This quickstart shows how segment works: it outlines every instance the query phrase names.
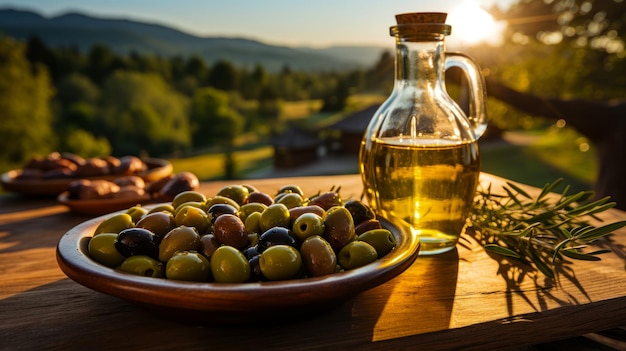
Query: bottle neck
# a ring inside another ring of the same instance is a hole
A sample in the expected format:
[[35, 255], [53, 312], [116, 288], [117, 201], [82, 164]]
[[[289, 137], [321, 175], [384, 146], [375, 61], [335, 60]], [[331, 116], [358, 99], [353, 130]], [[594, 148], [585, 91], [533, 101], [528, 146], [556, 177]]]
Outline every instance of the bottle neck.
[[437, 82], [443, 82], [445, 54], [445, 46], [443, 40], [431, 41], [404, 41], [400, 38], [396, 42], [395, 75], [396, 88], [402, 88], [408, 86], [428, 86], [432, 88], [437, 88]]

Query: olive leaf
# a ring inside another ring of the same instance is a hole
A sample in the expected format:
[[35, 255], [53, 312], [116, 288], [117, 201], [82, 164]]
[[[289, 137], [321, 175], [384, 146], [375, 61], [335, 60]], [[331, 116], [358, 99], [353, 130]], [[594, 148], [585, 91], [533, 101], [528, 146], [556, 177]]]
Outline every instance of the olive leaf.
[[586, 252], [590, 243], [615, 231], [626, 226], [626, 221], [619, 221], [595, 227], [589, 220], [603, 221], [596, 215], [615, 206], [615, 202], [610, 202], [610, 197], [593, 200], [595, 194], [591, 191], [583, 191], [569, 195], [570, 186], [566, 185], [561, 194], [556, 194], [555, 189], [564, 182], [561, 178], [545, 184], [538, 195], [534, 197], [515, 184], [508, 182], [502, 187], [503, 193], [495, 193], [490, 183], [486, 189], [479, 188], [469, 218], [469, 225], [484, 238], [484, 247], [487, 251], [528, 262], [547, 277], [554, 278], [558, 262], [566, 258], [578, 260], [595, 261], [601, 260], [600, 255], [611, 251], [601, 250]]

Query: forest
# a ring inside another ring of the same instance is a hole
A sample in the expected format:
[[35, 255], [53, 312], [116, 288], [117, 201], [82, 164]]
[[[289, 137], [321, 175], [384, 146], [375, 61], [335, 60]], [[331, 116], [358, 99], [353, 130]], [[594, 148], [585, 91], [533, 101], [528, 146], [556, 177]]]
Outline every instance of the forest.
[[[57, 151], [73, 152], [85, 157], [130, 154], [159, 157], [180, 156], [214, 147], [230, 148], [241, 134], [253, 134], [263, 143], [284, 126], [283, 104], [296, 101], [319, 101], [319, 111], [344, 111], [349, 96], [372, 93], [386, 95], [392, 89], [394, 56], [391, 52], [382, 52], [378, 63], [367, 69], [336, 72], [297, 72], [286, 64], [280, 72], [272, 73], [260, 65], [251, 69], [237, 66], [226, 60], [207, 62], [198, 57], [161, 57], [145, 54], [118, 55], [105, 46], [96, 44], [86, 53], [70, 47], [51, 48], [35, 36], [23, 42], [7, 37], [0, 37], [0, 108], [0, 168], [4, 170], [21, 165], [34, 155]], [[479, 62], [488, 82], [496, 82], [514, 90], [546, 98], [606, 101], [626, 97], [626, 13], [621, 0], [550, 0], [538, 1], [520, 0], [504, 12], [495, 7], [489, 11], [497, 18], [508, 23], [502, 45], [479, 44], [463, 49]], [[526, 129], [558, 123], [519, 109], [500, 99], [490, 97], [488, 104], [489, 124], [501, 129]]]

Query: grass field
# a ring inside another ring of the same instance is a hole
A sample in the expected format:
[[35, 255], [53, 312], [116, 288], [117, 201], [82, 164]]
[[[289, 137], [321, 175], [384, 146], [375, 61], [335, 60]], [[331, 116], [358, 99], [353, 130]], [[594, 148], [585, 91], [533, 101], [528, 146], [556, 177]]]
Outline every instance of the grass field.
[[[513, 143], [505, 141], [497, 141], [486, 143], [481, 146], [482, 171], [504, 177], [519, 182], [540, 187], [559, 178], [563, 178], [565, 184], [570, 185], [572, 192], [592, 189], [597, 163], [593, 148], [585, 152], [580, 151], [580, 137], [571, 131], [565, 130], [555, 131], [549, 130], [526, 132], [514, 132], [517, 137], [530, 138], [531, 142], [521, 143]], [[171, 159], [175, 173], [185, 170], [193, 172], [202, 180], [223, 179], [224, 171], [224, 156], [220, 154], [206, 154], [187, 158]], [[249, 179], [256, 172], [271, 169], [273, 153], [271, 146], [264, 146], [257, 149], [235, 151], [234, 156], [238, 179]]]
[[493, 174], [526, 184], [542, 187], [546, 182], [550, 182], [562, 177], [565, 183], [571, 186], [572, 191], [591, 190], [597, 168], [597, 160], [593, 148], [582, 152], [580, 146], [581, 141], [579, 136], [570, 130], [549, 130], [521, 133], [534, 138], [532, 143], [522, 145], [503, 142], [484, 145], [481, 150], [482, 171]]

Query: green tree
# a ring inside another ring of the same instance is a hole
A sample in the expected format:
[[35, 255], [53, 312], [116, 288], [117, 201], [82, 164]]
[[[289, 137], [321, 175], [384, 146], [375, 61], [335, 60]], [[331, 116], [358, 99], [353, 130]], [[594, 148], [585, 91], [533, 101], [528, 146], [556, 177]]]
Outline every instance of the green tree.
[[241, 115], [230, 106], [230, 97], [228, 93], [212, 88], [203, 88], [198, 90], [192, 99], [190, 117], [192, 129], [192, 138], [194, 147], [201, 147], [217, 145], [224, 145], [229, 146], [233, 145], [235, 139], [243, 130], [244, 121]]
[[272, 125], [276, 124], [279, 120], [281, 113], [281, 104], [280, 100], [276, 91], [272, 86], [267, 85], [262, 87], [258, 101], [258, 114], [263, 121], [267, 124]]
[[507, 53], [500, 62], [495, 73], [507, 81], [520, 81], [519, 89], [532, 91], [536, 93], [557, 95], [564, 98], [583, 97], [599, 99], [622, 98], [626, 90], [626, 22], [624, 18], [623, 2], [619, 0], [569, 0], [537, 1], [519, 0], [505, 13], [499, 16], [508, 23], [504, 48], [495, 48]]
[[87, 158], [90, 157], [97, 157], [106, 156], [111, 154], [111, 146], [107, 139], [103, 137], [96, 137], [90, 132], [83, 129], [76, 128], [69, 131], [62, 140], [59, 147], [60, 151], [70, 152]]
[[103, 83], [112, 73], [119, 69], [127, 68], [128, 64], [120, 57], [115, 55], [107, 46], [100, 44], [95, 44], [88, 53], [86, 73], [92, 81], [99, 85]]
[[128, 153], [132, 154], [147, 153], [154, 155], [161, 155], [174, 152], [183, 152], [191, 146], [191, 138], [189, 120], [187, 115], [188, 99], [175, 91], [159, 75], [122, 71], [118, 71], [105, 82], [102, 92], [102, 111], [108, 139], [112, 142], [113, 153], [118, 154]]
[[5, 162], [20, 163], [25, 161], [35, 154], [45, 154], [55, 149], [56, 139], [52, 129], [52, 116], [50, 106], [50, 101], [53, 95], [53, 91], [47, 71], [42, 64], [31, 65], [26, 58], [24, 44], [5, 38], [0, 38], [0, 101], [0, 159]]
[[235, 67], [230, 61], [220, 60], [213, 65], [208, 76], [208, 85], [220, 90], [229, 91], [235, 90], [237, 87], [237, 72]]
[[201, 84], [205, 83], [209, 75], [209, 69], [204, 59], [196, 55], [193, 55], [186, 61], [184, 69], [186, 76], [190, 76], [194, 78]]
[[56, 87], [57, 89], [56, 99], [64, 106], [69, 106], [74, 103], [83, 102], [94, 104], [99, 100], [100, 95], [100, 91], [98, 87], [84, 75], [79, 73], [72, 73], [60, 79], [60, 80]]
[[269, 74], [262, 65], [256, 65], [254, 69], [250, 72], [245, 72], [241, 73], [241, 78], [239, 84], [239, 91], [242, 97], [249, 99], [258, 99], [260, 95], [261, 89], [269, 83]]
[[323, 99], [322, 111], [339, 111], [343, 110], [346, 105], [348, 96], [350, 95], [350, 88], [349, 84], [345, 78], [343, 79], [339, 79], [335, 88], [326, 95]]

